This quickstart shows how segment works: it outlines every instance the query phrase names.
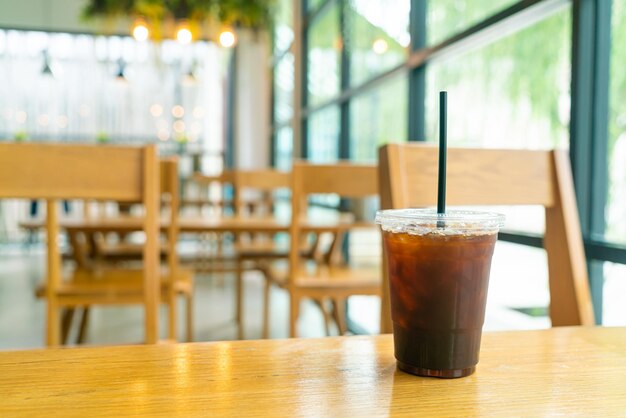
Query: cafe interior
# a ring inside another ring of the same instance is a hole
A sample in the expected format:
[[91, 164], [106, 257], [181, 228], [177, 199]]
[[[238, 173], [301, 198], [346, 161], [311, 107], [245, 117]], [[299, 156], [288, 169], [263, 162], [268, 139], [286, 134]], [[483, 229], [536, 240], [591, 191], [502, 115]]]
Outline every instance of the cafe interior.
[[57, 414], [61, 415], [366, 416], [471, 416], [624, 415], [626, 407], [626, 215], [626, 70], [626, 2], [617, 0], [56, 0], [0, 1], [0, 416]]

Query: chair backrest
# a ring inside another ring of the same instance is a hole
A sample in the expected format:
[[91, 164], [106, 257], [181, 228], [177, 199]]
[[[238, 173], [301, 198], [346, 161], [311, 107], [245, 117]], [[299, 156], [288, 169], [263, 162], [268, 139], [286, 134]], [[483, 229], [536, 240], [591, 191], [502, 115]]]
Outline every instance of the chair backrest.
[[292, 216], [290, 228], [290, 251], [289, 258], [290, 278], [294, 277], [299, 268], [300, 256], [298, 243], [300, 242], [300, 222], [306, 213], [308, 196], [315, 194], [335, 194], [345, 198], [358, 198], [374, 196], [378, 194], [378, 174], [376, 165], [357, 164], [346, 162], [341, 162], [333, 164], [317, 164], [295, 161], [293, 167], [291, 175], [292, 205]]
[[235, 170], [230, 169], [226, 169], [222, 171], [222, 173], [217, 177], [219, 178], [219, 182], [228, 184], [232, 184], [234, 181], [234, 176]]
[[[594, 325], [594, 317], [590, 295], [584, 249], [568, 155], [563, 151], [509, 150], [449, 148], [447, 162], [447, 186], [446, 201], [448, 205], [540, 205], [545, 207], [546, 227], [544, 244], [548, 257], [549, 280], [551, 301], [550, 314], [553, 326], [576, 325]], [[381, 207], [385, 209], [430, 206], [436, 205], [437, 191], [438, 149], [428, 144], [388, 144], [379, 149], [379, 172], [381, 188]], [[381, 332], [391, 332], [387, 280], [385, 276], [381, 322]]]
[[232, 183], [234, 187], [233, 208], [236, 214], [242, 214], [248, 202], [243, 198], [243, 194], [247, 191], [252, 191], [261, 192], [264, 196], [263, 202], [269, 212], [273, 203], [272, 192], [281, 189], [288, 189], [290, 186], [290, 175], [288, 172], [270, 169], [259, 169], [257, 170], [236, 170], [231, 172], [232, 179]]
[[199, 172], [195, 172], [192, 177], [193, 181], [198, 185], [204, 187], [210, 188], [217, 186], [221, 191], [221, 198], [217, 200], [206, 201], [213, 207], [223, 210], [233, 204], [233, 202], [225, 199], [225, 191], [230, 189], [226, 185], [232, 185], [234, 182], [234, 170], [227, 169], [216, 175], [207, 175]]
[[192, 179], [198, 184], [209, 185], [213, 183], [232, 183], [233, 179], [233, 170], [224, 170], [223, 172], [217, 175], [207, 175], [200, 172], [196, 172], [192, 175]]
[[[47, 198], [47, 260], [48, 270], [46, 287], [48, 306], [48, 315], [58, 317], [58, 306], [56, 302], [56, 294], [61, 283], [61, 261], [57, 240], [59, 230], [56, 199], [73, 199], [114, 200], [125, 202], [142, 202], [146, 211], [143, 230], [146, 236], [146, 244], [143, 251], [144, 271], [144, 289], [146, 342], [155, 343], [158, 339], [159, 284], [157, 279], [159, 258], [158, 242], [158, 162], [155, 146], [138, 147], [121, 147], [55, 144], [0, 144], [0, 198]], [[47, 326], [47, 345], [59, 344], [59, 327], [57, 322], [57, 326]]]

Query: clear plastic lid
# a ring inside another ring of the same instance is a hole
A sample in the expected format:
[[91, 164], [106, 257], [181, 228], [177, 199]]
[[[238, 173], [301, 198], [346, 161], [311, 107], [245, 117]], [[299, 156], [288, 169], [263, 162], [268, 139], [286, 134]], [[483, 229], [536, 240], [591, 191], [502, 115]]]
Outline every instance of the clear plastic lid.
[[450, 234], [479, 235], [495, 233], [504, 225], [505, 215], [496, 213], [454, 209], [449, 209], [443, 214], [438, 214], [434, 208], [424, 209], [406, 209], [382, 210], [377, 212], [375, 221], [385, 231], [397, 233], [406, 233], [414, 235], [422, 235], [432, 233], [449, 235]]

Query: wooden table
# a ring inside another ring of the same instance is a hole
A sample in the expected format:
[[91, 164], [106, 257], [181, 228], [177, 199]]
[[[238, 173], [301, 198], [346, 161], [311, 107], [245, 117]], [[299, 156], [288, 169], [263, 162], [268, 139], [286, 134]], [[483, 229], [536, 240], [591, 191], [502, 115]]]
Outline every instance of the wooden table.
[[[291, 218], [280, 218], [269, 216], [259, 217], [241, 216], [218, 216], [183, 216], [179, 218], [179, 233], [231, 233], [238, 234], [243, 233], [268, 234], [289, 233]], [[112, 233], [125, 234], [141, 230], [143, 221], [141, 217], [125, 215], [85, 218], [66, 218], [60, 220], [59, 226], [68, 232], [70, 242], [76, 252], [74, 256], [82, 266], [89, 255], [83, 253], [77, 237], [82, 233], [87, 234], [93, 247], [93, 233]], [[301, 228], [303, 232], [317, 234], [330, 233], [337, 237], [351, 229], [367, 227], [372, 227], [373, 223], [365, 222], [355, 222], [352, 214], [340, 214], [327, 219], [312, 217], [302, 219]], [[46, 222], [42, 219], [31, 219], [20, 222], [20, 228], [33, 231], [44, 228]], [[160, 224], [161, 229], [164, 233], [169, 225], [169, 220], [163, 219]]]
[[[272, 233], [289, 232], [290, 218], [281, 219], [273, 217], [239, 217], [221, 216], [193, 217], [184, 216], [179, 218], [179, 226], [180, 232], [194, 232], [198, 233], [209, 232], [223, 233], [227, 232], [240, 233], [244, 232], [261, 233]], [[108, 217], [80, 218], [72, 218], [60, 219], [59, 227], [70, 232], [76, 231], [87, 232], [114, 232], [125, 233], [140, 230], [142, 225], [142, 218], [134, 216], [112, 216]], [[354, 228], [372, 226], [372, 223], [357, 223], [353, 221], [351, 216], [343, 216], [336, 219], [304, 219], [301, 224], [302, 231], [313, 233], [332, 232], [339, 232]], [[34, 230], [45, 227], [45, 221], [41, 219], [33, 219], [20, 222], [20, 228]], [[169, 222], [162, 221], [160, 225], [164, 231], [168, 226]]]
[[391, 336], [225, 342], [168, 345], [36, 350], [0, 353], [0, 414], [111, 416], [145, 415], [260, 416], [540, 416], [624, 416], [626, 412], [626, 328], [581, 328], [573, 327], [538, 331], [488, 333], [484, 335], [480, 363], [475, 374], [465, 378], [449, 380], [415, 377], [396, 370]]
[[[60, 228], [66, 230], [73, 250], [71, 257], [81, 266], [88, 267], [90, 259], [94, 258], [97, 246], [95, 242], [95, 233], [110, 233], [125, 234], [141, 230], [143, 221], [141, 217], [129, 215], [120, 215], [85, 218], [62, 218], [59, 222]], [[270, 216], [256, 217], [244, 216], [240, 217], [215, 215], [217, 216], [180, 216], [179, 221], [179, 232], [184, 233], [194, 233], [198, 234], [209, 233], [232, 233], [237, 234], [241, 233], [268, 234], [288, 233], [291, 221], [290, 217], [280, 218]], [[308, 217], [301, 220], [301, 228], [303, 232], [316, 234], [331, 233], [337, 241], [346, 232], [352, 229], [373, 227], [373, 223], [369, 222], [355, 221], [352, 214], [338, 214], [330, 217]], [[23, 221], [19, 223], [20, 228], [33, 231], [45, 228], [45, 221], [39, 218]], [[85, 234], [90, 247], [85, 249], [78, 238], [80, 234]], [[128, 254], [128, 259], [141, 258], [141, 252], [135, 249]], [[160, 225], [163, 232], [169, 225], [168, 219], [162, 219]], [[211, 259], [204, 256], [200, 256], [202, 260]], [[203, 267], [195, 265], [195, 270]]]

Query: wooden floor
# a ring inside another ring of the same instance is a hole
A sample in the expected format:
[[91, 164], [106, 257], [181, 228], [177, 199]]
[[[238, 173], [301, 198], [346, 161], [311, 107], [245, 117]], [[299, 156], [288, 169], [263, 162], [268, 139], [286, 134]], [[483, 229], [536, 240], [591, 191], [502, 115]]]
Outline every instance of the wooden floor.
[[[44, 347], [44, 301], [35, 299], [33, 290], [42, 279], [45, 264], [43, 251], [39, 249], [13, 249], [0, 251], [0, 350]], [[236, 338], [236, 328], [234, 320], [234, 278], [232, 274], [197, 274], [196, 279], [194, 317], [195, 341], [231, 340]], [[92, 312], [87, 340], [88, 344], [117, 344], [136, 343], [142, 340], [142, 309], [135, 307], [95, 307]], [[261, 337], [262, 288], [262, 278], [258, 272], [246, 273], [245, 311], [245, 339], [256, 339]], [[274, 289], [272, 296], [271, 338], [284, 338], [288, 337], [288, 298], [282, 290]], [[305, 301], [302, 306], [302, 317], [300, 323], [300, 334], [306, 337], [319, 337], [325, 334], [323, 319], [316, 306]], [[179, 326], [180, 339], [184, 339], [183, 309], [185, 304], [182, 299], [179, 305], [181, 322]], [[162, 312], [162, 335], [165, 335], [165, 308]]]

